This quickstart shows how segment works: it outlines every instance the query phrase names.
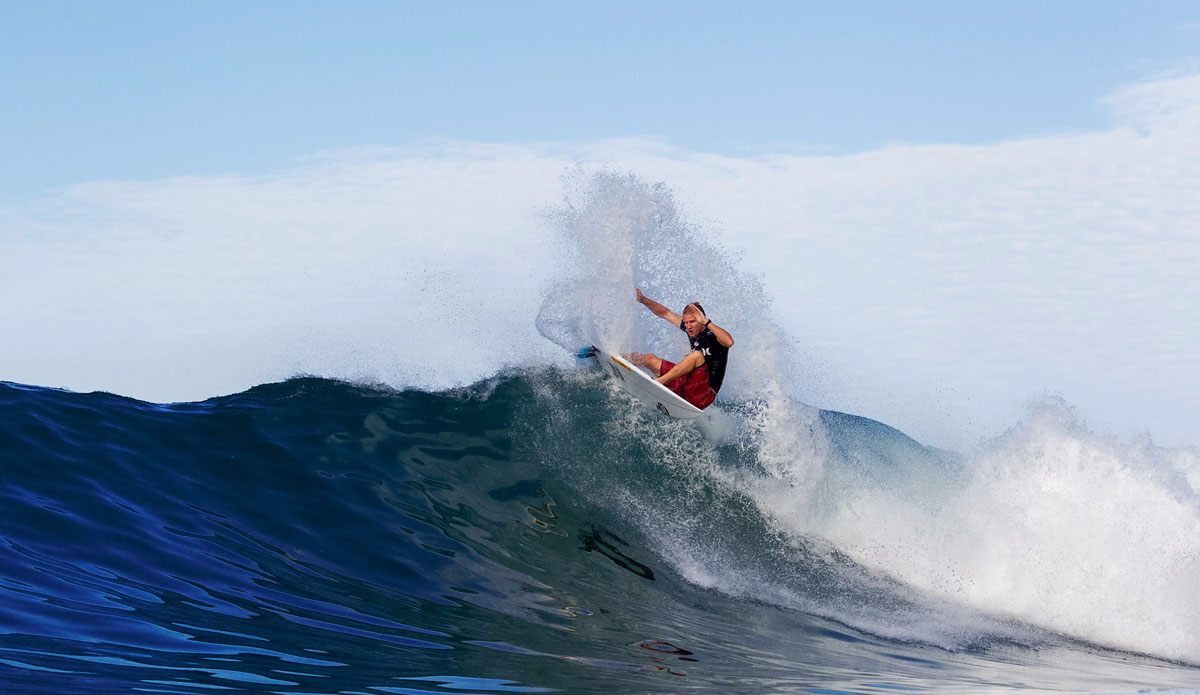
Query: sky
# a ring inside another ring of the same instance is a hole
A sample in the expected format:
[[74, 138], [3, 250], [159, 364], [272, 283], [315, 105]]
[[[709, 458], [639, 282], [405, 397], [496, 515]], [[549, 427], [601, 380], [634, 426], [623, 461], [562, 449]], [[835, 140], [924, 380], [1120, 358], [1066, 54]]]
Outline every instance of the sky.
[[[503, 362], [547, 358], [531, 321], [553, 269], [541, 262], [541, 213], [562, 197], [562, 174], [578, 164], [611, 166], [671, 186], [688, 215], [723, 237], [763, 281], [808, 367], [799, 396], [806, 402], [873, 417], [935, 445], [964, 448], [1017, 422], [1027, 404], [1049, 397], [1066, 399], [1099, 431], [1176, 445], [1200, 445], [1196, 261], [1199, 257], [1200, 11], [1189, 3], [754, 3], [736, 9], [726, 3], [195, 3], [49, 3], [0, 4], [0, 302], [0, 379], [169, 400], [201, 398], [304, 372], [432, 387], [477, 378]], [[498, 297], [507, 334], [482, 346], [473, 307]], [[454, 344], [450, 360], [427, 358]]]
[[1039, 134], [1087, 131], [1108, 122], [1099, 100], [1116, 89], [1190, 61], [1200, 34], [1194, 2], [842, 3], [762, 2], [737, 7], [719, 2], [506, 3], [300, 2], [7, 2], [0, 5], [0, 159], [0, 198], [12, 201], [55, 187], [91, 180], [265, 171], [320, 150], [369, 145], [395, 146], [437, 139], [514, 143], [648, 136], [691, 150], [731, 155], [857, 152], [896, 142], [975, 144]]

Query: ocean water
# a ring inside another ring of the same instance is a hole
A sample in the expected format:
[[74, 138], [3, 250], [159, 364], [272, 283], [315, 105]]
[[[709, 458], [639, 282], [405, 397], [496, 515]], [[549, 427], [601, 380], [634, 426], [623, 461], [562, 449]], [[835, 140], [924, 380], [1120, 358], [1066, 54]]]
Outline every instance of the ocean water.
[[[952, 591], [931, 581], [934, 550], [951, 542], [931, 536], [910, 567], [891, 565], [906, 524], [914, 534], [966, 534], [958, 554], [994, 557], [993, 572], [1015, 571], [1014, 549], [968, 525], [963, 506], [985, 517], [1009, 514], [977, 498], [980, 476], [994, 475], [978, 461], [1052, 445], [1086, 448], [1080, 436], [1041, 420], [1011, 434], [980, 459], [927, 448], [883, 424], [845, 414], [794, 407], [805, 416], [789, 423], [808, 478], [777, 469], [762, 402], [721, 402], [702, 424], [669, 420], [630, 400], [595, 369], [512, 370], [465, 389], [434, 393], [302, 377], [199, 403], [156, 405], [105, 393], [79, 393], [0, 382], [0, 688], [6, 693], [128, 692], [413, 693], [632, 693], [1129, 692], [1196, 688], [1199, 678], [1194, 588], [1196, 559], [1186, 539], [1156, 550], [1164, 564], [1131, 566], [1115, 554], [1132, 550], [1105, 537], [1088, 545], [1125, 584], [1147, 584], [1154, 590], [1105, 593], [1104, 579], [1078, 576], [1050, 543], [1013, 591], [1049, 581], [1042, 601], [992, 600], [989, 587]], [[1128, 520], [1131, 546], [1156, 540], [1148, 526], [1170, 518]], [[880, 531], [875, 549], [855, 546], [856, 522]], [[985, 581], [962, 559], [956, 566], [964, 585]], [[899, 512], [889, 521], [872, 500], [885, 494]], [[1001, 517], [989, 531], [1020, 535]], [[1169, 489], [1169, 476], [1154, 474], [1145, 479]], [[1192, 581], [1169, 596], [1169, 580]], [[1179, 500], [1195, 520], [1196, 500]], [[1096, 504], [1113, 502], [1093, 489]]]

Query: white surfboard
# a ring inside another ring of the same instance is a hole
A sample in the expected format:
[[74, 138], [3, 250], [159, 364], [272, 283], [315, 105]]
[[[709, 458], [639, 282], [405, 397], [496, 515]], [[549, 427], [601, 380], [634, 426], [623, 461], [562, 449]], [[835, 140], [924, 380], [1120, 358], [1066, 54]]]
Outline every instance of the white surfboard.
[[690, 419], [700, 416], [704, 412], [688, 402], [655, 380], [644, 370], [634, 365], [621, 356], [609, 353], [597, 348], [595, 357], [603, 369], [610, 373], [621, 387], [638, 400], [653, 406], [662, 413], [673, 418]]

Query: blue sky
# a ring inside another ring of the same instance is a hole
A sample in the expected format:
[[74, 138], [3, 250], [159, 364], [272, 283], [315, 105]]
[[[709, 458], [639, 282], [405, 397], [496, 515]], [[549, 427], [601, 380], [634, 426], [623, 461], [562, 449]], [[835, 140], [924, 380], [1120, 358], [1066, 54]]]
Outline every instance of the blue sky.
[[270, 170], [314, 151], [360, 145], [401, 145], [441, 138], [487, 142], [575, 141], [649, 135], [689, 150], [739, 155], [791, 152], [846, 153], [894, 142], [981, 143], [1039, 134], [1084, 131], [1104, 125], [1110, 117], [1097, 101], [1122, 86], [1169, 69], [1196, 52], [1200, 9], [1188, 2], [911, 2], [811, 3], [614, 2], [606, 3], [520, 2], [217, 2], [193, 3], [99, 2], [7, 3], [0, 7], [0, 159], [0, 200], [20, 200], [46, 189], [88, 180]]

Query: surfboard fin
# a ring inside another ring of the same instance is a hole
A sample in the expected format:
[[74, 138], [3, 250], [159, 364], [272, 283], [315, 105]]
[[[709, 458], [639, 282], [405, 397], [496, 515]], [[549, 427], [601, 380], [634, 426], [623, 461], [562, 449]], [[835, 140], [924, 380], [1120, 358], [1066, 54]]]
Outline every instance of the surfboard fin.
[[579, 349], [576, 356], [579, 359], [585, 359], [590, 357], [594, 357], [598, 353], [598, 349], [594, 346], [588, 346]]

